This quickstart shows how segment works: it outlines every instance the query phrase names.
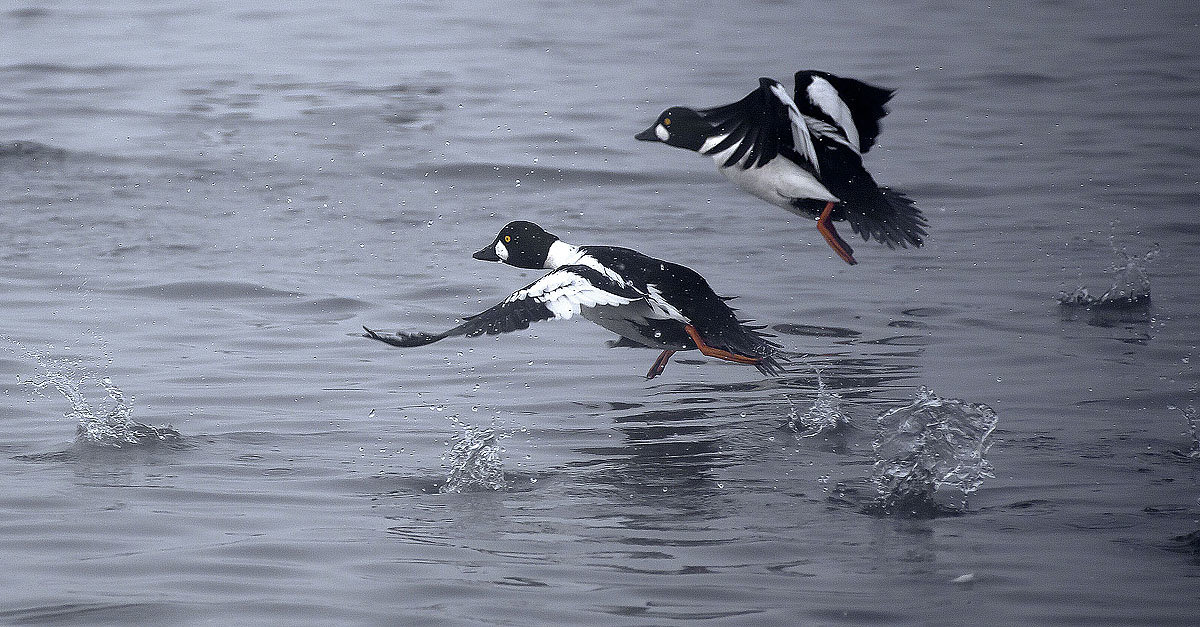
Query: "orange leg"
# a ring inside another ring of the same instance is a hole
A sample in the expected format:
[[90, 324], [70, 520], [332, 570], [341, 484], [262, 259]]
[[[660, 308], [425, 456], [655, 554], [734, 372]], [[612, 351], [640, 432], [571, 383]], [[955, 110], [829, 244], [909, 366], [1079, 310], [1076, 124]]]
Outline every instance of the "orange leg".
[[685, 330], [695, 343], [699, 349], [704, 355], [717, 358], [728, 361], [746, 364], [757, 364], [761, 362], [761, 358], [744, 356], [729, 352], [724, 350], [711, 347], [704, 343], [695, 327], [689, 324], [685, 326]]
[[656, 360], [649, 371], [646, 376], [647, 380], [654, 378], [663, 372], [670, 358], [676, 351], [674, 350], [664, 350]]
[[818, 230], [827, 242], [830, 247], [846, 262], [851, 265], [856, 265], [857, 263], [852, 254], [852, 248], [837, 233], [830, 219], [831, 212], [836, 203], [828, 202], [818, 218], [817, 223]]

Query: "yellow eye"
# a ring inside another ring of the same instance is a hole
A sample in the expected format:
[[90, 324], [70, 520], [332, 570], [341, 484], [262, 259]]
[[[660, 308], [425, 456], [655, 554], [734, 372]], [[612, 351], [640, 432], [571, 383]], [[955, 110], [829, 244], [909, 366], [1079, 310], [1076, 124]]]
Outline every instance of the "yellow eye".
[[664, 126], [668, 126], [672, 123], [671, 122], [670, 118], [664, 118], [662, 123]]
[[504, 238], [503, 237], [505, 243], [507, 243], [511, 242], [511, 236], [507, 235], [505, 235]]

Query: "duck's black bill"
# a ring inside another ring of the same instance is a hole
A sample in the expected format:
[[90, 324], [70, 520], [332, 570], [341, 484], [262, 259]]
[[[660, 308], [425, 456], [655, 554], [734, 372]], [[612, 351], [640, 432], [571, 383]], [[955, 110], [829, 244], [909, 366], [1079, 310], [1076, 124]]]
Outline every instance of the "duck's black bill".
[[496, 254], [493, 246], [487, 246], [473, 254], [472, 257], [477, 260], [497, 262], [502, 261]]
[[660, 141], [655, 131], [657, 124], [658, 123], [639, 133], [634, 136], [635, 139], [643, 141]]

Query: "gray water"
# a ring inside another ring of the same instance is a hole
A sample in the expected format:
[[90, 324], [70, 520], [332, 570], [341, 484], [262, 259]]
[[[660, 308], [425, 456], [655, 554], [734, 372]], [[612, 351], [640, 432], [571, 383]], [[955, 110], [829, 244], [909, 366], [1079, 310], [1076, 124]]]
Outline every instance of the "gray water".
[[[1187, 3], [1046, 2], [1032, 8], [925, 2], [683, 4], [679, 3], [285, 3], [255, 9], [201, 2], [0, 2], [0, 292], [5, 312], [0, 337], [0, 623], [442, 623], [539, 624], [1194, 623], [1200, 606], [1200, 466], [1195, 439], [1200, 292], [1197, 286], [1198, 9]], [[914, 197], [931, 222], [927, 247], [903, 252], [859, 242], [855, 268], [836, 259], [810, 224], [738, 191], [698, 155], [632, 140], [667, 105], [715, 106], [741, 98], [763, 75], [786, 81], [797, 68], [821, 68], [898, 89], [869, 165], [878, 180]], [[470, 259], [508, 219], [533, 219], [569, 242], [624, 245], [695, 268], [796, 355], [785, 376], [764, 379], [755, 369], [681, 353], [657, 380], [643, 380], [655, 352], [605, 346], [612, 335], [583, 321], [541, 323], [523, 332], [401, 350], [359, 337], [360, 327], [437, 331], [492, 304], [538, 274]], [[898, 449], [920, 452], [922, 507], [880, 508], [880, 476], [896, 476], [906, 455], [878, 445], [894, 412], [919, 403], [922, 386], [962, 412], [927, 415]], [[806, 434], [794, 421], [832, 409], [830, 430]], [[993, 415], [992, 432], [971, 421]]]

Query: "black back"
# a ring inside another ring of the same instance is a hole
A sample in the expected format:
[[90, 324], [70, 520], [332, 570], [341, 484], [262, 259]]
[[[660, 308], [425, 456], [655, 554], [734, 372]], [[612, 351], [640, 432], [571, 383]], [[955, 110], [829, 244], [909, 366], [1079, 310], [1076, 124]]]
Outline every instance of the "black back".
[[738, 319], [734, 309], [725, 303], [726, 299], [717, 295], [701, 275], [685, 266], [656, 259], [627, 248], [603, 246], [583, 246], [581, 250], [622, 275], [635, 289], [649, 294], [651, 286], [690, 320], [706, 343], [714, 347], [749, 356], [767, 356], [780, 346], [766, 339], [767, 335], [758, 331], [763, 327], [756, 327]]

